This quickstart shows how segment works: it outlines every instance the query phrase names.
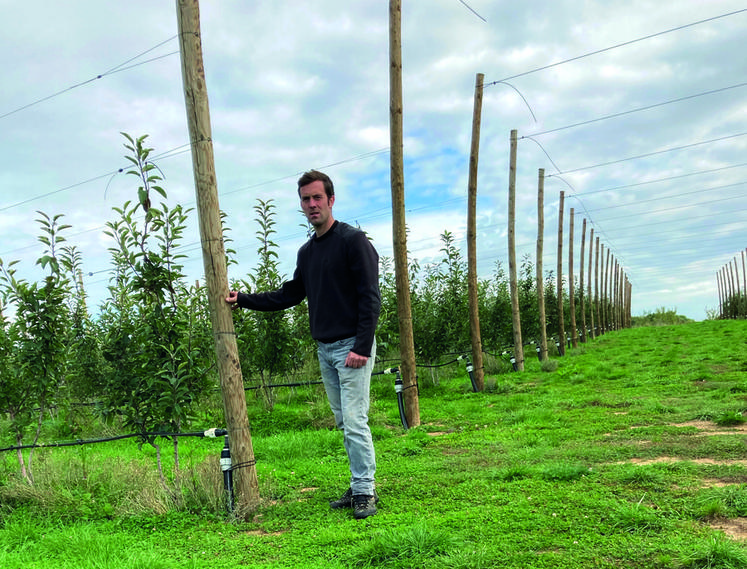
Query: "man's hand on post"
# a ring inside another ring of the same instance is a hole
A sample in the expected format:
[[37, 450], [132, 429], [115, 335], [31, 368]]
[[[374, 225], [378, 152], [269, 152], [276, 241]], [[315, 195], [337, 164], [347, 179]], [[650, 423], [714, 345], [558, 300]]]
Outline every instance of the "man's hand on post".
[[231, 305], [231, 309], [235, 311], [238, 307], [239, 309], [238, 302], [238, 292], [236, 291], [230, 291], [228, 296], [225, 299], [226, 302]]

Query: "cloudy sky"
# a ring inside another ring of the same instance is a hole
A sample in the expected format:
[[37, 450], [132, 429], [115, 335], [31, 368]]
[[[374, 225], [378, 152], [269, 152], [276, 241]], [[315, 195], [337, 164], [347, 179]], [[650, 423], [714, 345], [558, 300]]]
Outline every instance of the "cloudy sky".
[[[485, 75], [478, 187], [478, 271], [489, 278], [499, 261], [507, 268], [507, 209], [510, 130], [518, 130], [517, 209], [517, 256], [534, 255], [537, 235], [537, 169], [545, 168], [545, 268], [556, 269], [559, 192], [565, 191], [565, 230], [574, 207], [576, 251], [580, 250], [582, 219], [621, 264], [633, 285], [633, 314], [669, 307], [697, 321], [718, 306], [716, 272], [747, 248], [747, 59], [744, 55], [747, 10], [740, 0], [667, 0], [510, 2], [491, 0], [404, 0], [402, 21], [406, 204], [410, 254], [423, 265], [440, 260], [441, 236], [448, 229], [466, 254], [467, 183], [475, 74]], [[127, 2], [2, 0], [0, 27], [0, 259], [19, 261], [17, 274], [36, 281], [42, 275], [33, 263], [42, 253], [36, 211], [64, 215], [67, 241], [81, 251], [91, 305], [104, 300], [111, 264], [104, 224], [117, 218], [112, 209], [136, 197], [135, 178], [117, 172], [127, 166], [121, 133], [148, 134], [171, 204], [195, 205], [180, 66], [175, 1], [131, 0]], [[336, 218], [364, 227], [382, 255], [392, 257], [389, 170], [388, 3], [383, 0], [291, 0], [259, 3], [236, 0], [203, 0], [201, 25], [220, 199], [239, 259], [230, 276], [242, 279], [257, 264], [254, 208], [258, 199], [274, 199], [282, 272], [291, 275], [297, 249], [305, 239], [294, 182], [306, 168], [324, 169], [337, 184]], [[184, 243], [189, 279], [202, 278], [202, 264], [197, 223], [191, 222]]]

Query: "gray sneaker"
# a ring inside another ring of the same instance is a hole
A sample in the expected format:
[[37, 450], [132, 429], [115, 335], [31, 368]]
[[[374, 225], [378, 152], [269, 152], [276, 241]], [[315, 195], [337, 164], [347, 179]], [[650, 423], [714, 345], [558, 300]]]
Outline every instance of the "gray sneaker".
[[353, 507], [353, 498], [352, 489], [348, 488], [344, 494], [337, 500], [330, 502], [330, 506], [332, 509], [351, 508]]
[[376, 505], [378, 501], [378, 497], [375, 492], [374, 495], [353, 495], [352, 500], [354, 512], [354, 519], [363, 519], [376, 514], [377, 510]]

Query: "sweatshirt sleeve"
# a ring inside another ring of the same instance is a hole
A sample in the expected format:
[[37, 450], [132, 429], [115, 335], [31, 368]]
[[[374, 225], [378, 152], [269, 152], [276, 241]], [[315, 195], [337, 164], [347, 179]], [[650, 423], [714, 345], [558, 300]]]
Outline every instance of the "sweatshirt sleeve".
[[381, 306], [381, 301], [379, 288], [378, 255], [375, 249], [363, 232], [356, 232], [348, 253], [350, 266], [354, 276], [358, 299], [358, 322], [355, 342], [352, 351], [360, 355], [370, 357]]
[[238, 307], [261, 311], [276, 311], [286, 309], [296, 305], [302, 302], [306, 296], [305, 288], [301, 277], [300, 272], [297, 268], [292, 279], [286, 282], [278, 289], [274, 291], [248, 294], [239, 291], [237, 301]]

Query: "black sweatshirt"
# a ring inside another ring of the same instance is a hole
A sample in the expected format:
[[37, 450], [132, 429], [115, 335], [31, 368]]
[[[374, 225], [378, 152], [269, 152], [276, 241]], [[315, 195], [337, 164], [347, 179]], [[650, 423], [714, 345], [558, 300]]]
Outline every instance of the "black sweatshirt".
[[326, 343], [352, 337], [356, 338], [352, 351], [361, 356], [370, 356], [381, 304], [378, 280], [378, 254], [363, 232], [345, 223], [335, 221], [331, 228], [320, 237], [314, 236], [299, 249], [296, 268], [292, 279], [283, 283], [280, 289], [269, 292], [251, 294], [239, 293], [238, 302], [239, 307], [262, 311], [272, 311], [285, 309], [301, 303], [304, 298], [308, 298], [311, 335], [316, 340]]

